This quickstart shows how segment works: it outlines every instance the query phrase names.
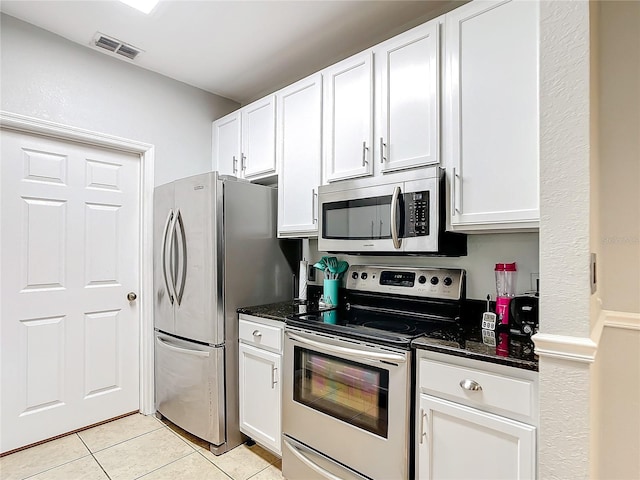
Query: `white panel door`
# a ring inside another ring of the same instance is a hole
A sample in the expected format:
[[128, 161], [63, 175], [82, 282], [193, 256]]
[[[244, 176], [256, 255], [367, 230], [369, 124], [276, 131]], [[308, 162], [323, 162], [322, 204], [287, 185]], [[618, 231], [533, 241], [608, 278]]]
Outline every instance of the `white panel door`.
[[527, 228], [537, 228], [539, 223], [539, 92], [538, 84], [539, 42], [539, 2], [519, 1], [470, 2], [445, 16], [446, 50], [445, 73], [445, 108], [443, 118], [443, 128], [448, 146], [446, 156], [451, 186], [451, 222], [453, 229], [461, 231]]
[[322, 74], [315, 74], [284, 89], [277, 94], [277, 161], [279, 165], [278, 188], [278, 236], [317, 236], [317, 191], [321, 182], [322, 96]]
[[139, 289], [139, 243], [140, 161], [137, 156], [53, 139], [3, 130], [1, 134], [2, 152], [1, 175], [1, 207], [2, 229], [0, 240], [1, 288], [1, 350], [2, 374], [0, 451], [4, 452], [139, 409], [139, 309], [137, 301], [129, 301], [126, 295]]
[[323, 71], [324, 94], [323, 109], [323, 150], [326, 182], [369, 175], [373, 172], [371, 162], [372, 158], [373, 118], [373, 58], [371, 50], [345, 60]]
[[227, 175], [240, 176], [239, 169], [241, 153], [240, 150], [241, 142], [240, 137], [241, 133], [240, 122], [241, 122], [240, 111], [236, 111], [221, 118], [213, 122], [212, 140], [213, 162], [213, 169], [223, 175]]
[[420, 406], [417, 418], [416, 459], [416, 477], [421, 480], [470, 479], [485, 480], [532, 480], [536, 478], [536, 427], [519, 422], [427, 395], [420, 395]]
[[257, 101], [241, 109], [241, 136], [242, 148], [241, 160], [242, 177], [249, 179], [276, 174], [275, 139], [275, 96], [271, 95]]
[[240, 343], [239, 348], [239, 406], [240, 430], [277, 454], [281, 456], [281, 355]]
[[439, 65], [440, 49], [439, 32], [440, 20], [434, 20], [411, 30], [388, 41], [375, 48], [374, 53], [376, 68], [376, 88], [380, 87], [380, 94], [375, 103], [380, 111], [376, 129], [376, 165], [380, 165], [380, 171], [384, 172], [439, 163], [439, 86], [440, 70]]

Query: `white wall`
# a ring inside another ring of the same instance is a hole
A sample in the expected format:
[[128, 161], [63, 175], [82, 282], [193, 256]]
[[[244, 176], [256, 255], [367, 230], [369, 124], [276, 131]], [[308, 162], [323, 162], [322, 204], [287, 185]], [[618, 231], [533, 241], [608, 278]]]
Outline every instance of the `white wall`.
[[[532, 275], [539, 272], [538, 260], [539, 248], [537, 233], [504, 233], [502, 234], [476, 234], [468, 236], [468, 255], [463, 257], [385, 256], [345, 255], [336, 255], [338, 259], [346, 260], [350, 265], [357, 264], [370, 264], [409, 266], [423, 266], [461, 268], [465, 269], [467, 273], [467, 298], [485, 300], [488, 293], [492, 295], [492, 300], [496, 297], [494, 268], [496, 263], [505, 262], [516, 262], [518, 271], [516, 289], [517, 293], [534, 290], [535, 283], [532, 284]], [[319, 260], [322, 255], [330, 255], [325, 252], [317, 252], [317, 240], [310, 240], [309, 263]], [[322, 284], [320, 279], [317, 283]]]
[[239, 107], [237, 103], [137, 67], [130, 63], [77, 44], [11, 17], [3, 14], [0, 21], [0, 105], [2, 110], [47, 120], [155, 145], [155, 185], [186, 176], [211, 170], [211, 121]]

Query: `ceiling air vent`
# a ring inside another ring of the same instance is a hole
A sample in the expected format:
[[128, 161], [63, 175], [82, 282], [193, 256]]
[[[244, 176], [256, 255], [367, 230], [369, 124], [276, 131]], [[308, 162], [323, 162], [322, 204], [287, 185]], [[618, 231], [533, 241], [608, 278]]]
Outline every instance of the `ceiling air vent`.
[[137, 55], [141, 53], [141, 50], [137, 48], [113, 38], [105, 35], [98, 32], [94, 38], [94, 45], [100, 48], [127, 58], [133, 60]]

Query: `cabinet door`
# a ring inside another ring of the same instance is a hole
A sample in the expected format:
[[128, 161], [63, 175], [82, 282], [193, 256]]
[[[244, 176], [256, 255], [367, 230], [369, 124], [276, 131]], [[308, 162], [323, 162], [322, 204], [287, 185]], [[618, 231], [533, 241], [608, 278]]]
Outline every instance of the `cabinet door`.
[[264, 446], [281, 456], [281, 355], [276, 354], [244, 344], [239, 344], [239, 410], [240, 430]]
[[368, 51], [345, 60], [323, 71], [324, 91], [323, 116], [324, 120], [323, 141], [323, 151], [326, 176], [325, 180], [329, 182], [344, 179], [364, 176], [372, 174], [373, 108], [373, 61], [372, 52]]
[[277, 94], [277, 162], [279, 166], [278, 187], [278, 236], [317, 236], [317, 189], [321, 182], [321, 164], [322, 78], [321, 74], [317, 74], [291, 85]]
[[416, 477], [423, 480], [430, 479], [438, 480], [455, 479], [519, 480], [535, 478], [536, 440], [536, 428], [532, 426], [426, 395], [421, 395], [417, 418], [416, 459]]
[[454, 229], [463, 230], [536, 228], [539, 221], [539, 170], [538, 46], [539, 2], [508, 1], [504, 2], [472, 2], [449, 13], [445, 18], [446, 50], [445, 96], [447, 104], [444, 117], [444, 127], [447, 137], [447, 164], [451, 167], [451, 224]]
[[242, 177], [249, 179], [276, 174], [275, 147], [275, 96], [271, 95], [255, 102], [241, 109], [242, 117]]
[[434, 20], [411, 30], [388, 41], [375, 48], [374, 52], [376, 76], [376, 92], [379, 96], [376, 100], [376, 106], [379, 110], [379, 122], [377, 122], [375, 139], [376, 161], [380, 166], [380, 171], [385, 172], [437, 163], [439, 162], [439, 79], [440, 75], [439, 60], [440, 41], [439, 36], [439, 21]]
[[236, 111], [213, 122], [212, 140], [213, 164], [213, 170], [221, 173], [219, 174], [239, 176], [240, 148], [240, 136], [241, 132], [240, 123], [240, 112]]

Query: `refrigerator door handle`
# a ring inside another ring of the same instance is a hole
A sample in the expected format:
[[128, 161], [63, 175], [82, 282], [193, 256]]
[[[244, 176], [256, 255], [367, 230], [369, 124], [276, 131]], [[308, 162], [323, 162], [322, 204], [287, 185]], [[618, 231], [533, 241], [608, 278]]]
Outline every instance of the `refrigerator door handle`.
[[169, 297], [170, 303], [173, 304], [174, 302], [174, 296], [173, 291], [168, 280], [167, 271], [167, 243], [169, 231], [173, 232], [170, 226], [174, 217], [173, 209], [170, 209], [166, 219], [163, 236], [162, 249], [162, 262], [163, 276], [165, 284]]
[[175, 346], [168, 343], [157, 337], [156, 336], [156, 340], [158, 344], [170, 350], [194, 356], [205, 357], [209, 357], [211, 352], [196, 350], [188, 349]]
[[182, 249], [182, 253], [179, 257], [179, 263], [181, 266], [180, 270], [181, 270], [180, 288], [178, 290], [177, 281], [174, 285], [174, 292], [176, 292], [176, 298], [178, 305], [181, 305], [186, 281], [187, 267], [187, 254], [186, 237], [184, 225], [180, 209], [177, 209], [175, 228], [179, 226]]

